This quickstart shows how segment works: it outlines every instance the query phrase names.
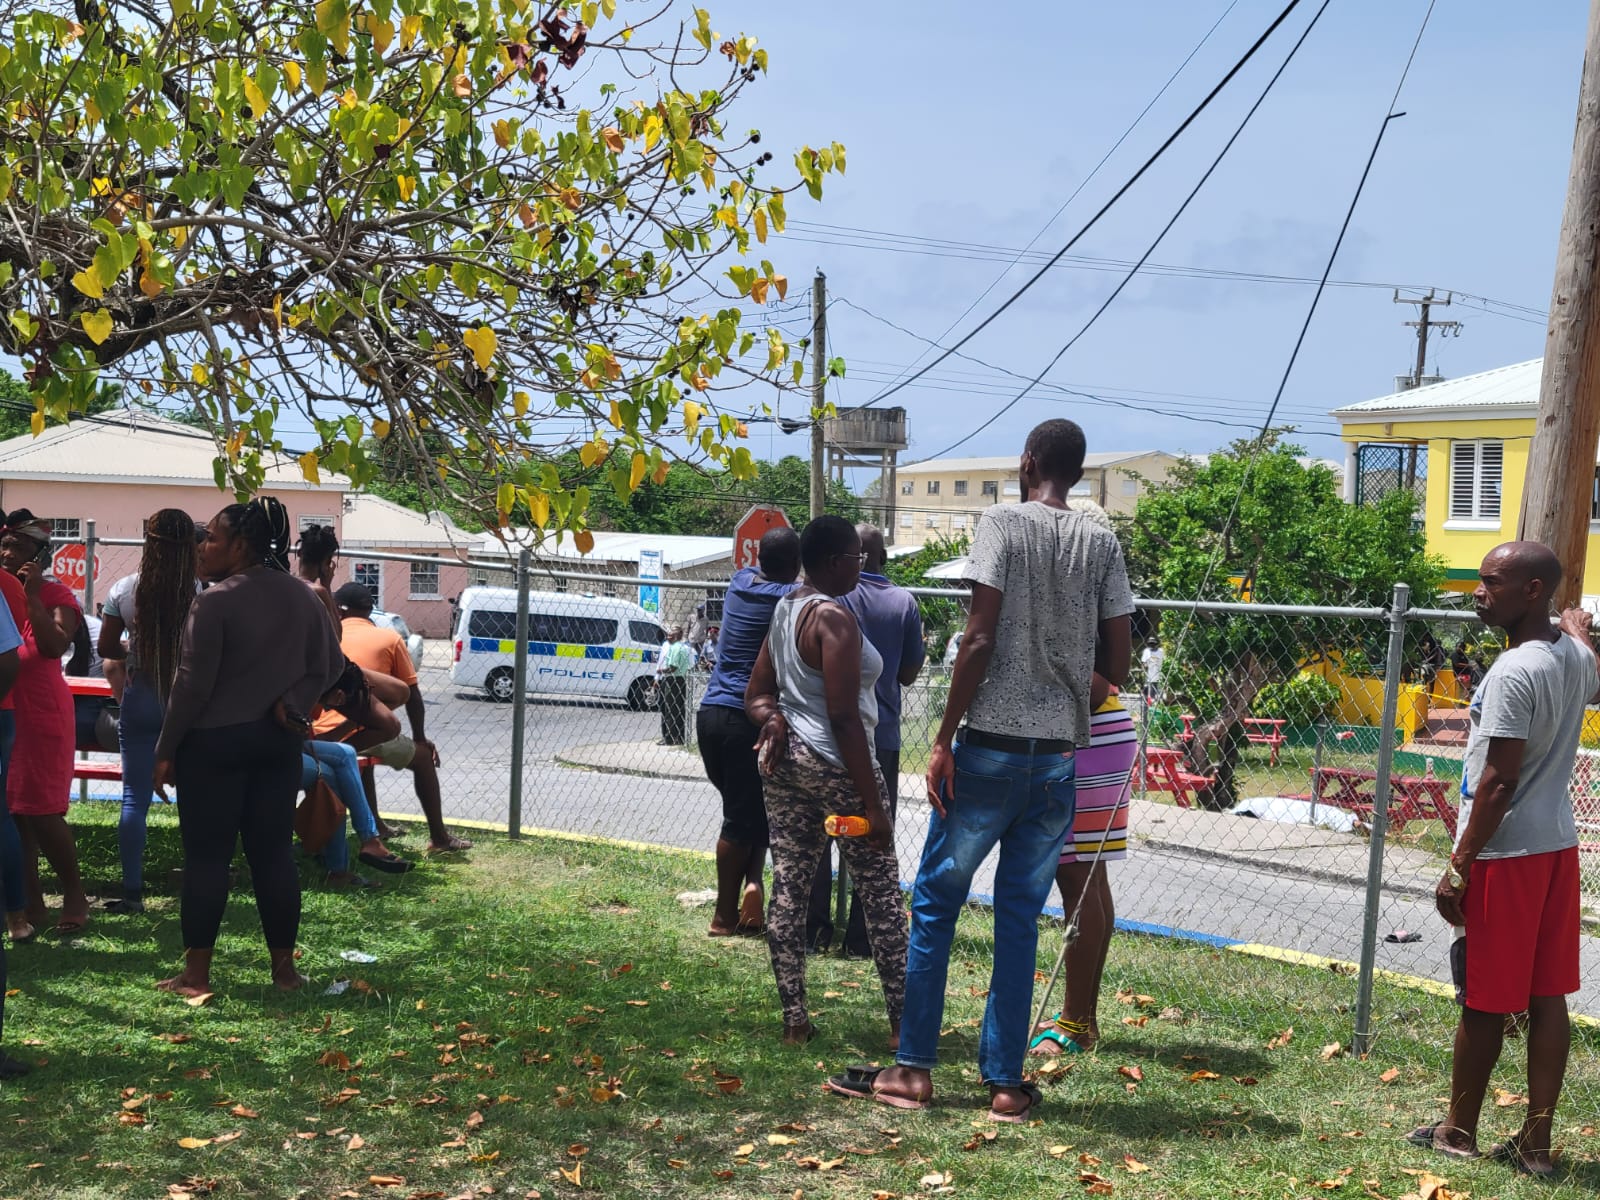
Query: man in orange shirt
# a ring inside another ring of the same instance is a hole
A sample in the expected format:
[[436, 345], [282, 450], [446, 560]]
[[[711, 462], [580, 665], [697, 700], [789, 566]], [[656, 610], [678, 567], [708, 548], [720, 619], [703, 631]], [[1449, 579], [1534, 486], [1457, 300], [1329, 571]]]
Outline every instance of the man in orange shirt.
[[[411, 732], [385, 741], [369, 731], [355, 729], [333, 712], [323, 719], [334, 719], [333, 727], [324, 731], [320, 721], [316, 737], [348, 735], [346, 739], [364, 755], [373, 756], [393, 768], [411, 770], [416, 796], [430, 828], [429, 853], [470, 849], [472, 842], [453, 835], [444, 827], [438, 769], [440, 760], [437, 749], [425, 736], [425, 706], [418, 684], [418, 676], [402, 638], [395, 631], [376, 626], [370, 619], [374, 601], [367, 586], [353, 582], [341, 586], [333, 595], [342, 619], [341, 646], [346, 657], [366, 669], [388, 674], [410, 686], [405, 708]], [[370, 768], [363, 768], [363, 778], [373, 810], [377, 811], [375, 782]]]

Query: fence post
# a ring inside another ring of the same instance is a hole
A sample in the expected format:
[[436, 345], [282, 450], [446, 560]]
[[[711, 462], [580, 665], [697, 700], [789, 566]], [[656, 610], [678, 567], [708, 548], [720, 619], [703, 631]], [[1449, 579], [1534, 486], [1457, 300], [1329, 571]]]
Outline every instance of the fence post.
[[1403, 667], [1403, 649], [1410, 587], [1404, 583], [1396, 583], [1389, 614], [1389, 633], [1385, 676], [1384, 703], [1377, 762], [1360, 958], [1357, 1002], [1351, 1051], [1358, 1056], [1368, 1053], [1372, 1045], [1371, 1012], [1383, 863], [1399, 697]]
[[528, 657], [530, 553], [526, 547], [519, 551], [516, 571], [517, 605], [515, 628], [513, 719], [509, 802], [508, 809], [508, 836], [514, 840], [522, 836], [522, 804]]
[[94, 615], [95, 595], [95, 570], [98, 540], [96, 519], [91, 518], [86, 521], [85, 580], [83, 610], [86, 615]]

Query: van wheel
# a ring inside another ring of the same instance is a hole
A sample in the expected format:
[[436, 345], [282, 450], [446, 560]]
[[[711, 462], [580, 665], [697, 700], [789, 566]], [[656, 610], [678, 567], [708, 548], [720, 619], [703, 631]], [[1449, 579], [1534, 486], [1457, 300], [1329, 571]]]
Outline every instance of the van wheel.
[[651, 707], [650, 701], [652, 693], [649, 680], [644, 679], [637, 679], [629, 687], [626, 698], [629, 709], [636, 712], [645, 711]]
[[515, 680], [514, 671], [510, 668], [501, 667], [494, 670], [485, 679], [484, 688], [490, 699], [501, 702], [510, 702], [515, 696]]

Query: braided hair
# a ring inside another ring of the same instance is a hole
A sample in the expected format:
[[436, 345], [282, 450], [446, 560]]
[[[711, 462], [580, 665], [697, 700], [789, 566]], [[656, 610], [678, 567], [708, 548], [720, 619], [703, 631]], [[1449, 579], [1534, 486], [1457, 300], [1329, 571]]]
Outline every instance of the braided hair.
[[288, 554], [291, 542], [289, 518], [283, 504], [273, 496], [257, 497], [246, 504], [235, 504], [225, 507], [218, 515], [226, 521], [237, 537], [242, 538], [261, 564], [278, 571], [289, 572]]
[[339, 552], [340, 546], [332, 526], [312, 525], [301, 531], [297, 547], [297, 555], [303, 569], [319, 574]]
[[164, 706], [179, 662], [182, 633], [196, 590], [196, 544], [194, 520], [184, 511], [170, 508], [157, 511], [145, 522], [145, 537], [134, 598], [133, 623], [129, 631], [141, 672], [153, 681]]

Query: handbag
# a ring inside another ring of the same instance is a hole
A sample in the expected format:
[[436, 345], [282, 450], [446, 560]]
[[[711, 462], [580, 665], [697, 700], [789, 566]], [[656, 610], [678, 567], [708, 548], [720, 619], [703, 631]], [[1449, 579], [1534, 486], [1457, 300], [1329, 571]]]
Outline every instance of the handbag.
[[95, 725], [95, 739], [99, 749], [108, 753], [118, 753], [120, 749], [120, 706], [114, 703], [107, 703], [97, 715]]
[[332, 787], [323, 777], [319, 762], [317, 776], [306, 791], [294, 814], [294, 829], [307, 853], [318, 854], [342, 831], [346, 815], [346, 807]]

